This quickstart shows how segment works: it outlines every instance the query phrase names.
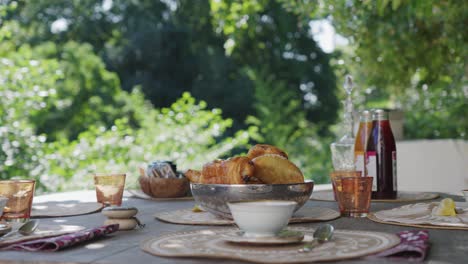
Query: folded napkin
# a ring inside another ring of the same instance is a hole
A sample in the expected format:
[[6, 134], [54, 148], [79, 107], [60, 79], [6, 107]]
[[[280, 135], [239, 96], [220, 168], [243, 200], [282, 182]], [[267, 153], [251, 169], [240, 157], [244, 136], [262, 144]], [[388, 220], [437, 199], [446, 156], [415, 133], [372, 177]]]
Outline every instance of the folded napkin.
[[56, 251], [82, 243], [86, 241], [90, 241], [112, 233], [117, 231], [119, 226], [118, 224], [109, 225], [90, 229], [82, 230], [77, 232], [50, 238], [39, 239], [16, 243], [8, 246], [2, 249], [8, 250], [35, 251]]
[[404, 231], [397, 233], [401, 240], [400, 244], [394, 247], [374, 255], [367, 257], [373, 259], [383, 257], [387, 258], [419, 262], [423, 261], [425, 258], [430, 246], [429, 243], [429, 234], [427, 230], [413, 230], [409, 231]]

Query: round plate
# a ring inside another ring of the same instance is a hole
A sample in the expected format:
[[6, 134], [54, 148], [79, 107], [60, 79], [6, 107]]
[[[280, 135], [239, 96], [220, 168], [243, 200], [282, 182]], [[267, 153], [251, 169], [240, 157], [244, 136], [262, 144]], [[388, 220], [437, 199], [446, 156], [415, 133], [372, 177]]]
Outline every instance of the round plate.
[[[258, 263], [280, 264], [291, 263], [305, 263], [331, 261], [336, 261], [366, 256], [380, 252], [393, 247], [400, 243], [400, 238], [393, 234], [378, 232], [373, 232], [362, 230], [335, 230], [333, 237], [329, 242], [320, 244], [312, 248], [310, 252], [298, 253], [298, 250], [303, 249], [304, 242], [295, 244], [277, 245], [269, 245], [265, 246], [257, 245], [246, 246], [224, 241], [223, 235], [229, 233], [238, 231], [238, 229], [228, 228], [212, 228], [212, 229], [176, 232], [163, 235], [159, 235], [144, 241], [141, 244], [141, 248], [146, 252], [153, 255], [165, 257], [190, 257], [228, 259], [240, 260]], [[310, 241], [309, 237], [313, 237], [314, 229], [310, 227], [290, 226], [287, 230], [299, 231], [305, 235], [305, 240]]]
[[227, 233], [223, 235], [223, 240], [230, 242], [239, 244], [258, 245], [277, 245], [286, 244], [297, 243], [301, 242], [304, 238], [304, 233], [297, 231], [286, 230], [282, 230], [277, 236], [267, 237], [249, 237], [245, 236], [243, 231], [236, 231]]
[[12, 229], [11, 225], [9, 223], [5, 222], [0, 222], [0, 235], [3, 235], [11, 231]]

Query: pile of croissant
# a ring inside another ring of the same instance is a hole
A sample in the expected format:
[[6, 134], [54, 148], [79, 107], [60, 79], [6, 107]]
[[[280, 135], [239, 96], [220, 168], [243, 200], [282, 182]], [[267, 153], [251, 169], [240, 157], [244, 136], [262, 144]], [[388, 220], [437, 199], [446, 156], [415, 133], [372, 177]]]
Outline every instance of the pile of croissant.
[[288, 155], [280, 149], [274, 146], [262, 144], [258, 144], [251, 148], [246, 156], [239, 156], [223, 160], [215, 160], [204, 165], [201, 171], [193, 170], [188, 170], [184, 175], [193, 183], [216, 184], [279, 184], [304, 183], [304, 176], [300, 170], [295, 164], [288, 160]]

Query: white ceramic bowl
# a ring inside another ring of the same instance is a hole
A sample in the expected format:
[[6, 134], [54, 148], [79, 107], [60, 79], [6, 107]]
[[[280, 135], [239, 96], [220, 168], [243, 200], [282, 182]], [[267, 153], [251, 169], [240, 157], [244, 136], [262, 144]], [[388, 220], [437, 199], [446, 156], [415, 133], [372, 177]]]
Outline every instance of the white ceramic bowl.
[[8, 202], [8, 198], [3, 196], [0, 196], [0, 216], [3, 215], [4, 207], [5, 207], [7, 202]]
[[280, 231], [286, 227], [298, 203], [294, 201], [274, 200], [259, 200], [257, 201], [251, 201], [229, 202], [227, 203], [229, 207], [234, 220], [241, 230], [244, 231], [244, 236], [249, 237], [269, 237], [277, 235]]

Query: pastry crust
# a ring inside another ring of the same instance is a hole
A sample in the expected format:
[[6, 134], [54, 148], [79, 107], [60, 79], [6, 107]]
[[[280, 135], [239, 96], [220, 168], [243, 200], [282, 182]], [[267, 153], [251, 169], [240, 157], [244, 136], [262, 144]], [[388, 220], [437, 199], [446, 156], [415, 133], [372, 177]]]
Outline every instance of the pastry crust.
[[254, 183], [258, 183], [258, 180], [253, 178], [254, 176], [254, 166], [250, 160], [246, 157], [235, 157], [225, 160], [218, 160], [205, 164], [202, 169], [200, 183], [213, 184], [239, 184]]
[[258, 144], [252, 147], [251, 147], [249, 151], [248, 152], [247, 157], [252, 160], [257, 157], [268, 154], [275, 154], [283, 157], [287, 159], [288, 159], [288, 155], [282, 150], [274, 146], [265, 144]]
[[304, 181], [304, 177], [301, 171], [297, 166], [287, 159], [283, 157], [278, 155], [266, 154], [267, 155], [260, 156], [252, 160], [254, 164], [255, 168], [255, 172], [254, 176], [266, 184], [280, 184], [303, 183]]
[[195, 183], [200, 183], [201, 181], [201, 171], [189, 169], [184, 174], [187, 179], [189, 179], [190, 182]]
[[205, 164], [201, 171], [189, 170], [184, 174], [192, 183], [213, 184], [279, 184], [300, 183], [304, 183], [304, 177], [298, 167], [288, 160], [288, 155], [280, 149], [274, 146], [263, 144], [258, 144], [251, 148], [246, 156], [241, 156], [235, 157], [225, 160], [216, 160]]

